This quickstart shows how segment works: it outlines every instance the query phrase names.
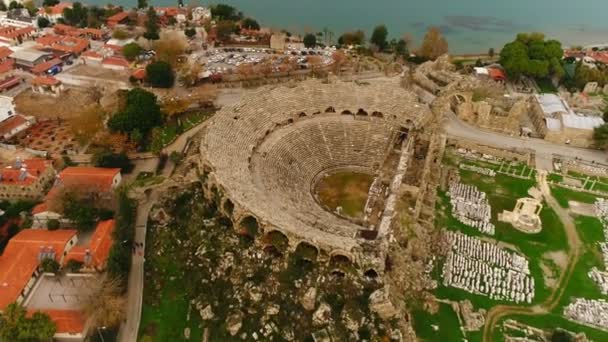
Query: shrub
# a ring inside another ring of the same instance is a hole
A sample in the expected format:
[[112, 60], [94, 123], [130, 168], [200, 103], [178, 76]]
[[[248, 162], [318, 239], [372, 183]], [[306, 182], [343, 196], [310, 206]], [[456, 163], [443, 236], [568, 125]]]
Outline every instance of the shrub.
[[76, 260], [70, 259], [66, 264], [66, 268], [72, 273], [76, 273], [80, 272], [81, 267], [82, 269], [83, 263], [81, 262]]
[[58, 273], [60, 265], [58, 263], [55, 259], [51, 258], [45, 258], [41, 263], [41, 269], [46, 273], [51, 273], [55, 274]]

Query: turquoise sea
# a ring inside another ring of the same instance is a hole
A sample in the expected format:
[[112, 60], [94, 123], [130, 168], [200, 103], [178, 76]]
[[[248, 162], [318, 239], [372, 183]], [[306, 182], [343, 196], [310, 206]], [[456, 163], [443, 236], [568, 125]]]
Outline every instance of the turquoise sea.
[[[566, 45], [578, 45], [608, 43], [608, 0], [389, 0], [224, 0], [222, 1], [198, 1], [199, 4], [226, 3], [237, 7], [247, 15], [256, 18], [264, 26], [284, 28], [294, 32], [319, 31], [326, 27], [334, 33], [336, 38], [343, 32], [360, 28], [366, 31], [369, 37], [374, 26], [382, 23], [387, 26], [391, 37], [400, 37], [406, 32], [414, 37], [414, 44], [419, 43], [427, 27], [432, 25], [440, 27], [448, 40], [452, 53], [472, 53], [485, 52], [491, 47], [498, 49], [518, 32], [533, 31], [545, 32], [548, 36], [560, 39]], [[111, 3], [128, 7], [134, 7], [137, 0], [118, 0]], [[156, 5], [176, 5], [178, 0], [156, 0], [151, 2]], [[90, 4], [105, 5], [109, 0], [85, 0]]]

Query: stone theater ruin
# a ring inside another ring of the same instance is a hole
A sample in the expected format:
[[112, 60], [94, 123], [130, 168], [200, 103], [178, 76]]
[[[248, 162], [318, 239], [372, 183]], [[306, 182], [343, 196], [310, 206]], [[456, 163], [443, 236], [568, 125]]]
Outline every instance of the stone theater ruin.
[[[383, 273], [398, 198], [405, 192], [411, 192], [414, 205], [410, 209], [419, 215], [424, 204], [419, 198], [426, 190], [426, 185], [419, 183], [432, 150], [427, 140], [425, 145], [418, 142], [433, 115], [427, 105], [420, 102], [417, 96], [390, 82], [364, 83], [314, 80], [304, 82], [295, 87], [286, 86], [268, 87], [244, 96], [239, 104], [222, 108], [210, 121], [201, 145], [203, 169], [209, 174], [207, 186], [215, 188], [222, 196], [220, 209], [232, 220], [237, 230], [252, 237], [263, 249], [275, 249], [279, 246], [290, 252], [304, 252], [311, 261], [352, 263], [362, 275], [374, 278]], [[374, 177], [365, 205], [363, 218], [351, 218], [325, 209], [314, 190], [320, 179], [339, 172], [364, 173]], [[408, 184], [407, 179], [417, 179], [419, 184]], [[422, 153], [419, 149], [421, 145], [428, 146]]]

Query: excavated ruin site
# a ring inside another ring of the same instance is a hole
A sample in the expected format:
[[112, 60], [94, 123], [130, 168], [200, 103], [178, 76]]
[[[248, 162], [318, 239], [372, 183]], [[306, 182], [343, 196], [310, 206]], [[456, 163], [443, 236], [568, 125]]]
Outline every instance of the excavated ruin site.
[[[411, 164], [424, 169], [424, 158], [414, 146], [420, 131], [429, 121], [432, 116], [428, 106], [419, 102], [417, 96], [404, 90], [395, 82], [388, 81], [362, 85], [352, 82], [330, 81], [307, 81], [293, 87], [264, 88], [243, 98], [240, 104], [222, 108], [210, 122], [201, 147], [204, 169], [209, 173], [210, 184], [217, 187], [223, 196], [221, 210], [231, 219], [238, 230], [253, 237], [262, 236], [262, 247], [273, 248], [272, 243], [277, 237], [288, 242], [289, 250], [309, 250], [311, 258], [324, 255], [353, 263], [362, 274], [375, 278], [384, 271], [392, 220], [395, 215], [396, 205], [402, 193], [401, 186]], [[314, 192], [315, 187], [321, 178], [336, 172], [347, 171], [369, 174], [374, 177], [365, 206], [363, 219], [356, 220], [325, 209]]]

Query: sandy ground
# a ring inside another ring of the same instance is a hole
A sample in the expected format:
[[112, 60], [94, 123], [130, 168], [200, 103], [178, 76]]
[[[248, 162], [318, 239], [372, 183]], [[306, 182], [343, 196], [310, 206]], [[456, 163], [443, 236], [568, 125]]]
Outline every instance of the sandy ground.
[[58, 98], [46, 95], [42, 95], [34, 93], [29, 89], [18, 95], [15, 99], [16, 111], [22, 114], [34, 116], [40, 119], [68, 119], [80, 114], [82, 109], [94, 102], [90, 95], [86, 90], [71, 88], [67, 88]]
[[594, 204], [591, 204], [574, 201], [568, 201], [570, 212], [572, 214], [578, 215], [595, 217], [596, 216], [595, 212], [595, 208]]
[[113, 70], [98, 66], [91, 66], [83, 64], [74, 67], [65, 72], [65, 74], [72, 75], [93, 77], [98, 78], [110, 80], [121, 81], [128, 81], [130, 75], [130, 71], [123, 71]]

